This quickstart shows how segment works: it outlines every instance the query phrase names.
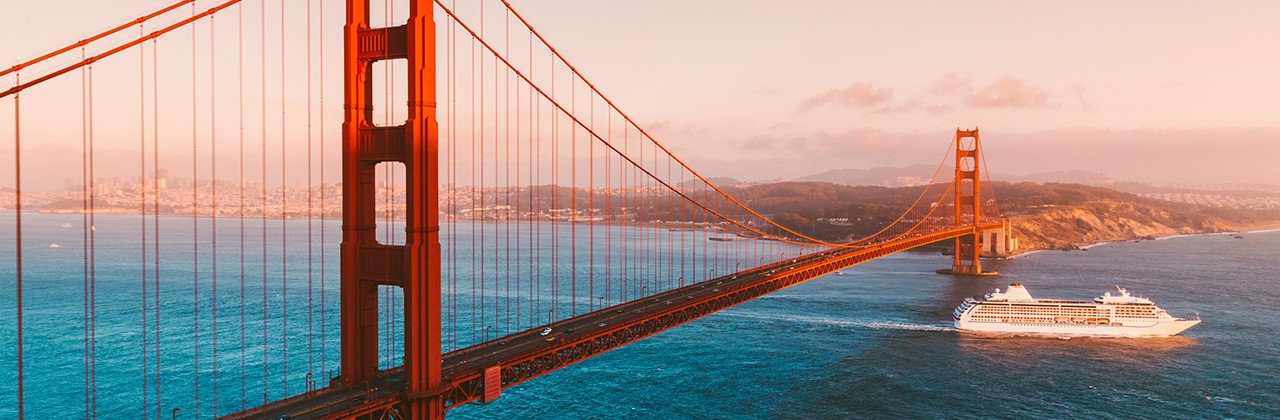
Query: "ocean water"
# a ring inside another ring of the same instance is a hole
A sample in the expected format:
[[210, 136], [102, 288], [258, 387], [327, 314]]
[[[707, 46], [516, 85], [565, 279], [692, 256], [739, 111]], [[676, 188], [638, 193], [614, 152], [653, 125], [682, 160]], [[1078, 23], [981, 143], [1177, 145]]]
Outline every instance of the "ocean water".
[[[1204, 417], [1267, 418], [1280, 411], [1280, 279], [1280, 232], [1252, 233], [1242, 240], [1214, 234], [1101, 245], [1086, 251], [1036, 253], [985, 265], [1001, 276], [961, 279], [932, 273], [950, 261], [934, 253], [902, 253], [816, 279], [624, 347], [505, 391], [497, 402], [462, 406], [447, 413], [453, 418], [940, 418], [1015, 417], [1189, 418]], [[308, 370], [321, 383], [337, 365], [337, 246], [326, 247], [327, 289], [318, 289], [319, 275], [307, 276], [304, 266], [320, 267], [318, 246], [307, 259], [306, 226], [291, 221], [287, 251], [268, 241], [264, 271], [261, 245], [249, 240], [250, 259], [244, 308], [247, 318], [245, 357], [241, 358], [238, 220], [221, 219], [219, 253], [219, 377], [214, 385], [210, 326], [196, 334], [191, 319], [191, 242], [182, 232], [191, 220], [162, 218], [162, 275], [161, 403], [156, 408], [154, 343], [141, 334], [142, 304], [137, 242], [139, 219], [128, 216], [99, 216], [97, 278], [97, 412], [105, 418], [169, 417], [174, 407], [181, 418], [196, 418], [195, 385], [200, 383], [200, 416], [219, 415], [270, 399], [303, 391]], [[84, 336], [79, 215], [24, 215], [26, 405], [30, 418], [82, 417], [85, 399]], [[1065, 338], [961, 333], [950, 326], [950, 313], [964, 297], [985, 293], [1013, 282], [1024, 283], [1034, 296], [1087, 300], [1119, 285], [1152, 299], [1175, 316], [1201, 316], [1204, 322], [1180, 336], [1165, 338]], [[0, 231], [0, 418], [14, 418], [15, 389], [12, 228]], [[280, 278], [288, 278], [288, 352], [282, 336], [285, 297]], [[202, 341], [199, 381], [190, 358], [196, 336]], [[259, 221], [248, 224], [250, 239], [264, 234]], [[335, 244], [337, 223], [320, 224]], [[274, 221], [265, 231], [270, 239], [281, 236]], [[288, 257], [287, 273], [272, 263]], [[206, 251], [199, 260], [205, 269], [212, 266]], [[329, 296], [324, 313], [319, 310], [319, 296]], [[315, 292], [308, 312], [308, 281]], [[211, 305], [203, 305], [201, 318], [208, 320]], [[13, 226], [10, 213], [0, 223]], [[110, 247], [112, 238], [126, 245]]]
[[[998, 277], [966, 278], [937, 275], [932, 272], [949, 261], [930, 253], [900, 253], [790, 288], [611, 352], [507, 391], [495, 403], [457, 408], [448, 414], [460, 418], [959, 418], [1275, 418], [1280, 411], [1280, 243], [1280, 231], [1232, 239], [1226, 235], [1191, 236], [1152, 241], [1105, 244], [1086, 251], [1036, 253], [985, 265], [1002, 273]], [[950, 313], [964, 297], [982, 294], [1014, 282], [1023, 282], [1034, 296], [1087, 300], [1119, 285], [1150, 298], [1175, 316], [1192, 317], [1198, 312], [1204, 322], [1179, 336], [1164, 338], [1062, 338], [962, 333], [951, 328]]]

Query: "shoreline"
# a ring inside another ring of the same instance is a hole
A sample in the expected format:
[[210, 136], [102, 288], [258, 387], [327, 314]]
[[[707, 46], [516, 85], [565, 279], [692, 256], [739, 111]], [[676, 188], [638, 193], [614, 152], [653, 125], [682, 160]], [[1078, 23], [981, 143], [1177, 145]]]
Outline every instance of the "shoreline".
[[[1163, 240], [1190, 237], [1221, 235], [1248, 234], [1280, 232], [1280, 221], [1270, 221], [1244, 225], [1240, 227], [1232, 226], [1233, 230], [1228, 230], [1217, 232], [1185, 233], [1177, 233], [1159, 236], [1143, 237], [1137, 237], [1098, 242], [1085, 245], [1079, 245], [1071, 244], [1077, 249], [1063, 249], [1062, 252], [1081, 251], [1087, 251], [1088, 249], [1111, 244], [1127, 242], [1138, 242], [1152, 240]], [[1000, 259], [1012, 259], [1047, 251], [1059, 251], [1055, 249], [1036, 249], [1023, 252], [1019, 252]]]

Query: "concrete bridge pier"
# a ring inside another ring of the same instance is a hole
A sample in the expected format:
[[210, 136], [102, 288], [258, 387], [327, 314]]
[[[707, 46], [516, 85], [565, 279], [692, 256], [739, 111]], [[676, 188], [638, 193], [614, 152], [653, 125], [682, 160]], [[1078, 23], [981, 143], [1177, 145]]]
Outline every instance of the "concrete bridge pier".
[[997, 228], [983, 230], [981, 234], [982, 238], [980, 245], [982, 250], [981, 257], [986, 258], [1006, 258], [1014, 254], [1017, 249], [1017, 240], [1013, 236], [1011, 232], [1011, 226], [1008, 221], [1004, 221], [1001, 227]]
[[[1010, 223], [1006, 221], [998, 227], [982, 229], [975, 235], [957, 238], [952, 268], [935, 270], [939, 274], [974, 276], [994, 276], [999, 272], [989, 271], [984, 271], [981, 266], [981, 258], [1006, 258], [1014, 254], [1017, 248], [1017, 241], [1012, 236]], [[979, 253], [979, 258], [974, 258], [974, 252]], [[975, 246], [974, 240], [979, 241]]]

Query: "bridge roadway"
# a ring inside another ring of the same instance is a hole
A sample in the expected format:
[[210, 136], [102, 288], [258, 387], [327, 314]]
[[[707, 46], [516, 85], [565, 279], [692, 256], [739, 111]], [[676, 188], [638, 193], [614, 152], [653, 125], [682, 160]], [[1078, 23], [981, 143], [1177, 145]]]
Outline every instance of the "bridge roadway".
[[[477, 400], [484, 401], [487, 387], [506, 388], [606, 351], [766, 294], [866, 261], [939, 241], [974, 233], [975, 225], [934, 231], [860, 248], [835, 248], [719, 277], [552, 323], [552, 332], [543, 337], [541, 326], [443, 354], [443, 388], [438, 391], [445, 399], [446, 409]], [[385, 371], [368, 383], [353, 387], [330, 386], [224, 417], [228, 419], [257, 418], [277, 419], [346, 418], [376, 414], [403, 401], [403, 375], [399, 367]], [[976, 230], [999, 228], [999, 224], [976, 225]], [[496, 397], [501, 389], [489, 389], [490, 397]], [[486, 381], [486, 369], [493, 370]]]

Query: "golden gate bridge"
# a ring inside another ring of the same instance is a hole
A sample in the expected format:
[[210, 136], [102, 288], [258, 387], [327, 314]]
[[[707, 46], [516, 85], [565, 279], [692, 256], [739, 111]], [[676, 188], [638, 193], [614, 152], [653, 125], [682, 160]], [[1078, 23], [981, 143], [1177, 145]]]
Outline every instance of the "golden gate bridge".
[[[957, 130], [933, 178], [909, 207], [875, 233], [835, 242], [777, 221], [707, 180], [626, 114], [506, 1], [409, 0], [407, 5], [347, 0], [341, 43], [325, 39], [325, 2], [214, 2], [199, 10], [194, 0], [184, 0], [0, 72], [13, 83], [0, 96], [12, 110], [13, 233], [12, 298], [0, 304], [12, 309], [13, 405], [17, 418], [28, 415], [29, 395], [55, 393], [24, 368], [42, 359], [69, 357], [31, 349], [30, 313], [52, 316], [33, 295], [46, 281], [81, 282], [80, 329], [83, 415], [254, 418], [440, 418], [452, 407], [499, 398], [504, 389], [757, 297], [879, 257], [942, 241], [952, 241], [955, 251], [947, 274], [984, 275], [979, 255], [1006, 252], [1008, 229], [992, 199], [984, 200], [979, 130]], [[24, 222], [24, 170], [24, 148], [77, 135], [81, 144], [61, 172], [80, 174], [72, 213], [80, 217], [79, 259], [52, 268], [24, 266]], [[325, 113], [336, 105], [324, 92], [340, 44], [343, 82], [341, 131]], [[56, 130], [24, 124], [72, 115], [78, 98], [80, 122]], [[100, 167], [131, 168], [134, 183], [103, 181]], [[129, 290], [99, 290], [99, 277], [128, 278]], [[99, 371], [130, 377], [125, 386], [98, 386]], [[341, 214], [340, 238], [326, 232], [324, 220]], [[325, 172], [326, 162], [340, 162], [341, 176]], [[168, 166], [190, 171], [180, 178], [164, 174]]]

